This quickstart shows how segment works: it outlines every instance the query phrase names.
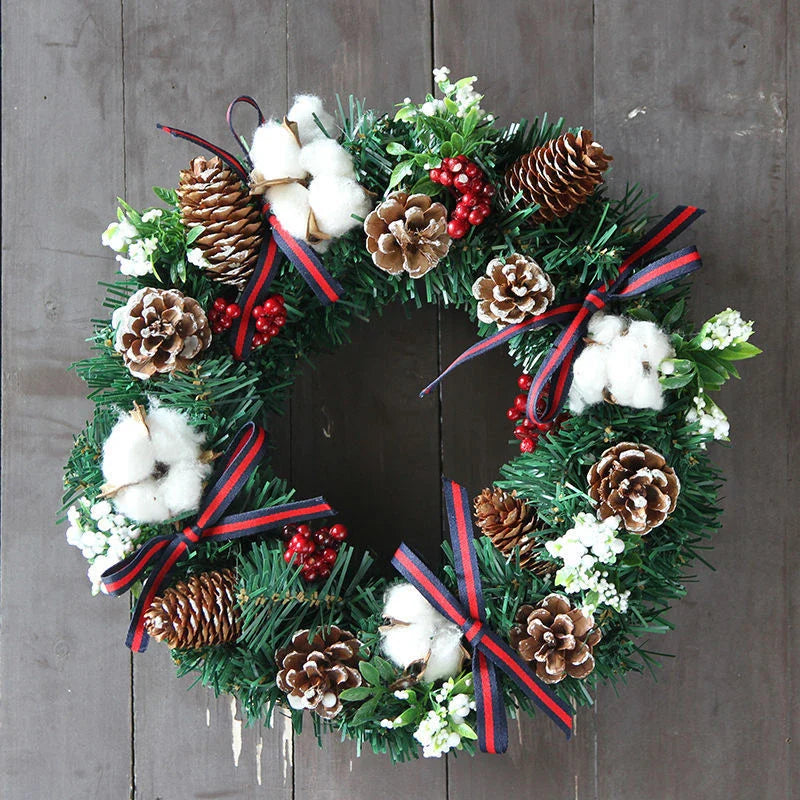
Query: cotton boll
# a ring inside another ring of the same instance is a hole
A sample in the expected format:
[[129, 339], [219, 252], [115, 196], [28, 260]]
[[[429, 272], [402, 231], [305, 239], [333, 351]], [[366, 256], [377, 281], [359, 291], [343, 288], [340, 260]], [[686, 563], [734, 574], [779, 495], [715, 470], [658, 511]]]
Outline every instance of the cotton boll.
[[264, 180], [274, 180], [286, 178], [305, 178], [307, 174], [300, 163], [300, 148], [293, 134], [281, 124], [274, 120], [269, 120], [256, 130], [249, 155], [254, 168]]
[[603, 393], [608, 381], [608, 348], [600, 345], [586, 346], [575, 362], [573, 369], [573, 378], [569, 393], [568, 400], [570, 409], [573, 413], [580, 414], [587, 406], [603, 401]]
[[431, 649], [434, 630], [429, 624], [412, 624], [408, 625], [391, 625], [381, 630], [381, 645], [384, 655], [394, 664], [403, 669], [413, 662], [426, 659]]
[[304, 186], [295, 183], [271, 187], [267, 190], [266, 195], [270, 203], [272, 212], [287, 231], [294, 237], [301, 240], [306, 240], [310, 207], [309, 202], [309, 190]]
[[401, 621], [406, 623], [425, 624], [432, 628], [440, 624], [445, 619], [439, 613], [411, 583], [401, 582], [392, 586], [386, 591], [382, 615], [389, 619]]
[[635, 389], [630, 405], [635, 408], [646, 408], [656, 410], [662, 410], [664, 403], [663, 388], [659, 381], [657, 372], [653, 372], [642, 380]]
[[621, 334], [625, 328], [625, 320], [621, 317], [609, 314], [598, 312], [591, 317], [588, 326], [588, 333], [589, 337], [592, 341], [602, 345], [607, 345]]
[[[295, 96], [293, 105], [287, 115], [288, 119], [297, 124], [299, 139], [304, 146], [312, 141], [334, 135], [336, 130], [335, 120], [331, 115], [324, 111], [322, 101], [318, 96], [307, 94]], [[325, 131], [321, 130], [314, 117], [318, 119]]]
[[126, 487], [117, 492], [113, 499], [114, 506], [121, 513], [132, 520], [143, 523], [156, 523], [163, 522], [171, 516], [169, 508], [160, 492], [159, 482], [153, 479], [148, 479]]
[[204, 437], [202, 433], [191, 426], [185, 416], [178, 411], [170, 408], [151, 405], [147, 418], [147, 424], [150, 431], [150, 438], [156, 461], [169, 464], [184, 460], [195, 460], [199, 458], [201, 445]]
[[158, 489], [161, 498], [169, 510], [168, 517], [173, 517], [188, 511], [198, 508], [202, 494], [204, 479], [208, 476], [211, 466], [198, 461], [180, 461], [169, 466], [168, 470], [161, 480]]
[[145, 426], [128, 414], [124, 414], [113, 428], [103, 446], [102, 470], [106, 482], [113, 486], [121, 486], [141, 481], [151, 474], [155, 465], [155, 455]]
[[639, 344], [644, 354], [642, 360], [648, 362], [653, 369], [657, 370], [662, 361], [675, 355], [669, 338], [655, 323], [647, 321], [632, 321], [628, 329], [628, 336], [633, 337]]
[[631, 406], [638, 386], [646, 377], [646, 372], [643, 363], [643, 350], [640, 344], [633, 336], [625, 335], [617, 338], [609, 345], [608, 370], [608, 388], [618, 404]]
[[333, 139], [322, 138], [311, 142], [301, 149], [299, 158], [301, 166], [309, 173], [314, 176], [319, 176], [323, 175], [350, 178], [354, 178], [354, 168], [352, 158], [345, 148]]
[[461, 644], [462, 633], [458, 626], [448, 622], [446, 626], [437, 630], [432, 641], [431, 652], [423, 677], [425, 681], [431, 682], [441, 679], [457, 675], [460, 671], [463, 660], [463, 652]]
[[334, 237], [340, 236], [349, 230], [362, 224], [353, 214], [363, 219], [369, 211], [369, 201], [362, 187], [354, 179], [323, 175], [312, 180], [309, 189], [309, 200], [319, 228], [325, 233]]

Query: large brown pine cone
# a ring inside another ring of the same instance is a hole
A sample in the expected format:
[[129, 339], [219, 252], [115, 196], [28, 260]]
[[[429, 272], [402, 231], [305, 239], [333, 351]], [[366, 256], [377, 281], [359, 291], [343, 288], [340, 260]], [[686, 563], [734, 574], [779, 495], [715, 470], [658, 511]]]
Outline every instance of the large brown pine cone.
[[506, 557], [511, 558], [518, 547], [520, 566], [533, 572], [538, 575], [544, 575], [554, 571], [555, 566], [540, 560], [535, 552], [536, 544], [533, 534], [537, 527], [537, 518], [532, 508], [517, 497], [515, 492], [510, 494], [499, 488], [484, 488], [479, 496], [474, 497], [474, 514], [476, 523], [484, 535], [490, 538], [494, 546]]
[[197, 301], [174, 289], [159, 289], [145, 286], [130, 297], [125, 307], [115, 312], [117, 328], [115, 339], [115, 349], [121, 354], [132, 376], [145, 380], [157, 373], [169, 373], [182, 370], [211, 344], [211, 329], [205, 312]]
[[436, 266], [439, 260], [447, 254], [451, 241], [447, 231], [447, 211], [444, 205], [433, 201], [428, 195], [422, 194], [409, 195], [401, 190], [391, 194], [366, 217], [364, 227], [367, 238], [367, 248], [375, 265], [394, 276], [405, 271], [413, 278], [421, 277]]
[[503, 258], [493, 258], [486, 267], [486, 274], [479, 277], [472, 287], [473, 295], [478, 300], [477, 315], [480, 320], [487, 323], [496, 322], [499, 328], [518, 323], [529, 317], [542, 313], [554, 299], [554, 287], [548, 276], [534, 260], [530, 260], [519, 254], [515, 253]]
[[161, 597], [156, 597], [145, 612], [145, 631], [157, 641], [165, 641], [170, 648], [195, 648], [236, 642], [240, 633], [239, 613], [236, 604], [236, 574], [228, 568], [193, 576], [166, 590]]
[[200, 225], [204, 231], [191, 245], [200, 249], [210, 265], [203, 268], [206, 275], [213, 280], [243, 289], [253, 271], [262, 241], [262, 218], [258, 206], [254, 204], [247, 187], [234, 172], [216, 156], [210, 159], [201, 156], [192, 160], [189, 169], [181, 171], [177, 192], [180, 204], [182, 224], [189, 230]]
[[529, 218], [532, 223], [548, 222], [568, 215], [585, 202], [603, 180], [602, 176], [612, 158], [604, 152], [603, 146], [593, 141], [591, 130], [582, 129], [578, 135], [567, 132], [522, 156], [505, 172], [505, 196], [508, 202], [521, 191], [522, 195], [521, 203], [524, 207], [538, 205], [539, 209]]
[[549, 684], [558, 683], [567, 676], [578, 679], [586, 678], [595, 667], [593, 648], [602, 638], [601, 630], [594, 628], [593, 616], [586, 617], [581, 609], [572, 609], [569, 600], [561, 595], [551, 594], [541, 601], [538, 607], [524, 605], [520, 607], [515, 618], [516, 623], [510, 631], [510, 642], [524, 660], [530, 663], [541, 680]]
[[646, 445], [622, 442], [604, 451], [599, 461], [592, 466], [587, 476], [590, 497], [597, 506], [597, 515], [601, 520], [616, 514], [620, 517], [626, 530], [643, 535], [663, 523], [676, 506], [680, 488], [679, 479], [662, 455]]
[[343, 708], [339, 695], [345, 689], [361, 686], [362, 678], [358, 668], [360, 643], [353, 634], [332, 625], [329, 629], [318, 631], [309, 643], [309, 630], [301, 630], [294, 634], [290, 646], [277, 650], [275, 658], [279, 670], [276, 679], [277, 686], [286, 693], [289, 704], [296, 709], [309, 709], [326, 719], [334, 718]]

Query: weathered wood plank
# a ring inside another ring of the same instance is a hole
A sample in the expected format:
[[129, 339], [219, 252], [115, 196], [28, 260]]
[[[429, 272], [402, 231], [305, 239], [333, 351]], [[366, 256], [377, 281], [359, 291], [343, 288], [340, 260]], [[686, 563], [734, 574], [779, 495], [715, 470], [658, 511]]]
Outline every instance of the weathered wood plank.
[[[744, 365], [745, 382], [725, 389], [720, 403], [730, 414], [733, 449], [713, 448], [713, 456], [727, 472], [724, 527], [711, 558], [718, 571], [699, 570], [700, 581], [670, 615], [679, 630], [650, 645], [678, 656], [665, 664], [656, 687], [649, 677], [631, 681], [618, 699], [609, 690], [600, 694], [599, 731], [600, 797], [718, 798], [733, 797], [788, 797], [787, 710], [794, 703], [786, 673], [789, 653], [798, 649], [786, 631], [788, 600], [780, 566], [787, 552], [787, 505], [771, 499], [791, 496], [786, 464], [792, 441], [784, 379], [789, 313], [783, 266], [785, 255], [785, 5], [732, 2], [648, 4], [602, 0], [596, 3], [595, 60], [597, 134], [615, 157], [614, 180], [636, 179], [658, 195], [657, 209], [665, 213], [678, 201], [699, 204], [711, 211], [691, 236], [703, 253], [705, 267], [695, 280], [694, 317], [699, 321], [730, 304], [758, 322], [757, 344], [767, 351], [759, 360]], [[763, 475], [772, 474], [768, 498], [764, 502]]]
[[[447, 64], [456, 78], [468, 73], [479, 76], [478, 89], [487, 96], [483, 105], [507, 119], [532, 118], [546, 112], [550, 118], [566, 117], [568, 125], [592, 124], [593, 102], [592, 88], [593, 70], [592, 3], [585, 0], [556, 4], [504, 3], [500, 6], [470, 0], [457, 5], [441, 2], [434, 3], [435, 62]], [[481, 755], [475, 757], [450, 759], [448, 775], [450, 797], [493, 798], [499, 786], [535, 787], [535, 792], [554, 797], [590, 798], [595, 796], [594, 715], [592, 708], [579, 711], [576, 736], [568, 744], [544, 717], [510, 722], [508, 755], [503, 758]], [[515, 445], [507, 445], [513, 430], [504, 413], [516, 393], [517, 372], [505, 350], [499, 350], [467, 364], [449, 378], [443, 388], [442, 452], [445, 473], [469, 486], [475, 494], [496, 478], [500, 465], [515, 455]], [[441, 361], [445, 365], [476, 340], [476, 328], [463, 314], [448, 312], [442, 316]], [[569, 57], [564, 56], [565, 38], [569, 35]]]
[[[170, 123], [193, 131], [236, 151], [224, 117], [228, 101], [243, 93], [257, 97], [266, 107], [285, 104], [286, 21], [284, 4], [220, 7], [218, 3], [203, 0], [190, 4], [126, 3], [124, 16], [126, 99], [125, 132], [128, 200], [135, 205], [158, 204], [150, 192], [151, 185], [175, 186], [179, 172], [200, 149], [156, 131], [156, 122]], [[188, 681], [177, 682], [166, 648], [154, 644], [147, 653], [134, 659], [134, 747], [137, 796], [145, 798], [232, 797], [254, 794], [262, 784], [273, 798], [288, 798], [292, 796], [291, 734], [280, 719], [275, 729], [244, 728], [228, 696], [215, 700], [212, 695], [199, 687], [187, 692]], [[243, 112], [240, 127], [249, 134], [255, 122]]]
[[[383, 558], [389, 556], [403, 538], [435, 557], [439, 540], [439, 410], [436, 402], [421, 403], [416, 397], [421, 381], [436, 369], [437, 332], [435, 308], [412, 312], [397, 307], [388, 309], [382, 319], [353, 328], [353, 343], [332, 356], [316, 359], [316, 369], [307, 372], [296, 385], [292, 406], [293, 483], [304, 493], [323, 491], [352, 529], [355, 543], [371, 545]], [[312, 90], [330, 99], [337, 92], [366, 98], [368, 105], [387, 108], [407, 95], [422, 96], [430, 83], [430, 5], [422, 0], [393, 4], [350, 0], [322, 4], [305, 0], [289, 4], [289, 94]], [[386, 759], [366, 756], [356, 759], [354, 746], [329, 737], [322, 752], [309, 733], [296, 740], [295, 791], [297, 798], [367, 797], [377, 792], [389, 799], [419, 795], [421, 785], [431, 799], [445, 796], [444, 763], [423, 763], [407, 769], [387, 769]]]
[[3, 77], [3, 370], [2, 617], [0, 673], [2, 746], [0, 750], [0, 793], [8, 800], [59, 796], [93, 798], [128, 797], [130, 778], [130, 668], [128, 655], [118, 642], [123, 612], [105, 598], [91, 598], [82, 556], [64, 541], [64, 526], [55, 526], [54, 515], [61, 501], [61, 467], [90, 410], [82, 383], [64, 371], [68, 363], [87, 354], [88, 319], [100, 308], [96, 280], [110, 276], [113, 262], [100, 251], [99, 232], [104, 228], [123, 173], [121, 130], [122, 89], [119, 6], [98, 2], [4, 3]]

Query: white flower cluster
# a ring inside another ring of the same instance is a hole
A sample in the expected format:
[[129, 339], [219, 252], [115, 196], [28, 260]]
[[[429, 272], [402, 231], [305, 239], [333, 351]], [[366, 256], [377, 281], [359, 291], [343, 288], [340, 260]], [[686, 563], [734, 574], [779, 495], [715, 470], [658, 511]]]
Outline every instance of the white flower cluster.
[[616, 515], [599, 521], [593, 514], [584, 512], [576, 515], [573, 520], [573, 526], [560, 538], [546, 543], [546, 548], [551, 555], [562, 560], [564, 564], [555, 575], [555, 583], [563, 587], [568, 594], [586, 593], [584, 599], [584, 612], [593, 613], [599, 605], [606, 605], [622, 613], [626, 612], [630, 591], [620, 592], [608, 579], [608, 571], [598, 569], [598, 564], [614, 564], [618, 555], [624, 551], [624, 541], [614, 535], [621, 521]]
[[[452, 83], [449, 78], [450, 72], [449, 68], [443, 66], [433, 70], [434, 80], [440, 90], [446, 98], [456, 105], [456, 116], [463, 119], [469, 111], [474, 111], [489, 121], [494, 118], [490, 115], [486, 116], [479, 105], [484, 96], [475, 91], [474, 85], [477, 80], [476, 76], [471, 76]], [[447, 113], [447, 107], [443, 98], [435, 98], [428, 100], [419, 107], [418, 112], [425, 116], [431, 117]], [[405, 98], [404, 103], [408, 108], [409, 116], [413, 116], [418, 111], [412, 106], [410, 98]]]
[[611, 314], [595, 313], [588, 324], [588, 335], [590, 342], [575, 361], [572, 382], [568, 398], [570, 410], [579, 415], [586, 407], [603, 401], [610, 395], [617, 404], [637, 408], [662, 409], [664, 404], [663, 390], [659, 378], [659, 366], [662, 361], [675, 355], [668, 336], [654, 323], [646, 321], [634, 321]]
[[88, 577], [92, 585], [92, 593], [96, 594], [101, 591], [105, 591], [100, 578], [103, 572], [133, 551], [135, 542], [140, 534], [140, 529], [132, 526], [125, 516], [115, 513], [111, 504], [106, 499], [91, 504], [86, 498], [81, 498], [78, 503], [70, 507], [67, 513], [70, 525], [66, 533], [67, 542], [81, 550], [82, 554], [90, 563]]
[[728, 308], [707, 321], [702, 327], [700, 333], [701, 338], [700, 343], [701, 348], [705, 350], [723, 350], [733, 345], [745, 342], [749, 339], [753, 332], [753, 321], [745, 322], [738, 310]]
[[335, 132], [335, 122], [332, 116], [324, 111], [321, 98], [311, 95], [298, 95], [286, 118], [296, 126], [297, 138], [290, 128], [275, 120], [268, 120], [256, 130], [249, 155], [253, 165], [253, 179], [257, 188], [261, 184], [275, 216], [293, 237], [307, 241], [319, 252], [324, 252], [330, 244], [328, 240], [319, 241], [311, 236], [310, 222], [312, 218], [321, 232], [332, 238], [339, 237], [360, 223], [369, 210], [370, 200], [356, 180], [352, 158], [341, 144], [326, 134]]
[[475, 700], [464, 692], [448, 697], [455, 683], [450, 679], [432, 696], [437, 706], [428, 712], [419, 724], [413, 735], [416, 740], [423, 746], [423, 757], [440, 757], [451, 750], [460, 748], [464, 732], [467, 725], [465, 721], [470, 712], [475, 709]]
[[720, 407], [703, 392], [702, 387], [699, 394], [693, 398], [694, 408], [690, 408], [686, 415], [687, 422], [698, 422], [700, 433], [711, 433], [716, 441], [728, 441], [730, 430], [730, 425], [727, 417]]
[[[103, 233], [101, 237], [102, 244], [109, 247], [117, 253], [116, 259], [122, 274], [133, 276], [143, 276], [153, 271], [152, 255], [157, 250], [158, 240], [154, 237], [140, 237], [136, 228], [124, 215], [120, 221], [110, 224]], [[161, 209], [150, 209], [141, 216], [144, 223], [156, 221], [163, 213]]]

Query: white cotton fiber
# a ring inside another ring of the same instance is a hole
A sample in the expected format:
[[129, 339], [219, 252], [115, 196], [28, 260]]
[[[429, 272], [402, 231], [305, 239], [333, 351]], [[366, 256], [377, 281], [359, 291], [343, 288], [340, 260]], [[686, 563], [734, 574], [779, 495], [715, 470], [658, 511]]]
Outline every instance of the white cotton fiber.
[[292, 133], [280, 123], [274, 120], [268, 120], [256, 130], [250, 152], [250, 158], [255, 171], [265, 180], [277, 180], [287, 178], [305, 178], [307, 173], [300, 164], [300, 155], [301, 149]]
[[155, 455], [145, 426], [129, 414], [124, 414], [115, 425], [103, 445], [102, 471], [106, 482], [114, 486], [122, 486], [143, 480], [151, 474], [155, 465]]
[[[320, 230], [333, 237], [339, 237], [349, 230], [362, 224], [369, 210], [369, 200], [362, 187], [353, 179], [330, 176], [320, 176], [313, 179], [309, 187], [309, 201]], [[355, 220], [354, 215], [360, 218]]]
[[392, 625], [381, 630], [383, 652], [389, 660], [397, 666], [404, 669], [413, 662], [425, 659], [431, 650], [431, 643], [434, 629], [427, 624], [414, 624], [412, 625]]
[[198, 461], [179, 461], [170, 465], [167, 474], [160, 480], [159, 494], [169, 511], [168, 517], [173, 517], [198, 507], [202, 495], [204, 480], [208, 473], [209, 466]]
[[387, 618], [410, 623], [427, 624], [434, 628], [443, 618], [436, 610], [414, 586], [406, 582], [402, 582], [393, 585], [386, 591], [382, 615]]
[[185, 416], [177, 410], [151, 403], [147, 416], [147, 424], [150, 431], [150, 440], [156, 460], [166, 463], [175, 463], [181, 461], [192, 461], [197, 459], [203, 439], [203, 434], [191, 426]]
[[329, 175], [350, 178], [354, 178], [354, 170], [352, 158], [345, 148], [333, 139], [322, 138], [312, 141], [300, 150], [300, 165], [309, 173], [314, 176]]
[[612, 340], [619, 336], [625, 328], [625, 322], [623, 318], [618, 316], [598, 312], [591, 317], [588, 326], [588, 338], [594, 343], [605, 345], [609, 344]]
[[[307, 94], [295, 96], [293, 105], [287, 115], [288, 119], [297, 124], [299, 137], [302, 145], [318, 139], [336, 136], [336, 126], [334, 118], [324, 110], [322, 101], [318, 96]], [[314, 117], [318, 119], [325, 131], [321, 130]]]
[[641, 381], [635, 390], [630, 403], [631, 407], [638, 408], [647, 408], [657, 410], [661, 410], [664, 405], [664, 401], [663, 388], [658, 379], [658, 372], [655, 371], [649, 375], [647, 379]]
[[603, 391], [608, 381], [607, 363], [608, 351], [606, 347], [599, 345], [594, 345], [585, 348], [574, 363], [572, 383], [570, 387], [568, 399], [570, 410], [574, 413], [579, 414], [589, 405], [601, 402], [603, 398]]
[[439, 628], [432, 642], [431, 653], [424, 674], [424, 680], [430, 682], [457, 675], [463, 662], [463, 652], [461, 644], [462, 632], [454, 623], [448, 623], [447, 628]]
[[629, 326], [628, 335], [638, 341], [642, 350], [647, 356], [646, 360], [656, 371], [660, 362], [675, 355], [669, 338], [655, 323], [648, 321], [632, 321]]
[[288, 184], [271, 187], [267, 190], [266, 195], [270, 203], [272, 211], [280, 222], [292, 236], [298, 239], [305, 240], [307, 233], [310, 206], [309, 201], [309, 189], [299, 184]]
[[151, 479], [147, 479], [141, 482], [122, 488], [113, 498], [113, 503], [116, 510], [130, 519], [143, 523], [157, 523], [162, 522], [170, 518], [170, 511], [159, 489], [158, 481]]
[[630, 406], [638, 385], [646, 377], [642, 359], [643, 351], [639, 342], [633, 337], [629, 335], [622, 335], [613, 340], [608, 347], [608, 359], [607, 363], [608, 377], [607, 387], [618, 404]]

